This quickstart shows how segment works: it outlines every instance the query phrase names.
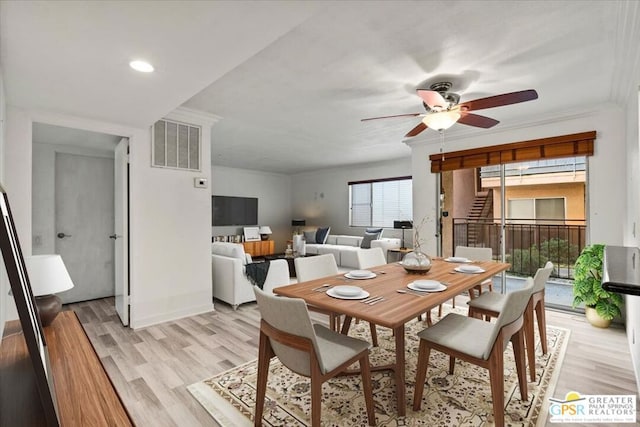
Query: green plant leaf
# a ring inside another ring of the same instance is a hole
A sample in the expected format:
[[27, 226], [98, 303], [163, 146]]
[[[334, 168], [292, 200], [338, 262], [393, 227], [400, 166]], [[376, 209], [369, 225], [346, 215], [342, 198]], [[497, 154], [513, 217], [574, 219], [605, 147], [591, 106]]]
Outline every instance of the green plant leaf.
[[609, 292], [602, 288], [602, 276], [604, 252], [604, 245], [600, 244], [593, 244], [585, 247], [576, 260], [574, 267], [574, 278], [573, 291], [574, 295], [573, 308], [583, 302], [586, 306], [594, 306], [599, 314], [604, 318], [609, 320], [616, 316], [620, 315], [622, 306], [624, 301], [621, 295], [615, 293]]
[[621, 314], [619, 309], [616, 305], [605, 300], [599, 300], [595, 307], [597, 312], [599, 316], [606, 320], [611, 320], [615, 317]]

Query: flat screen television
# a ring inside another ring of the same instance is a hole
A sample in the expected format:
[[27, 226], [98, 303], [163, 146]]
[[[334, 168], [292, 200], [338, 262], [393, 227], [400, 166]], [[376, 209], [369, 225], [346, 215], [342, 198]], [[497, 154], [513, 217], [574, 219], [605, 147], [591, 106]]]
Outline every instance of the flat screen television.
[[212, 195], [212, 226], [233, 226], [258, 225], [258, 198], [243, 197], [223, 196]]

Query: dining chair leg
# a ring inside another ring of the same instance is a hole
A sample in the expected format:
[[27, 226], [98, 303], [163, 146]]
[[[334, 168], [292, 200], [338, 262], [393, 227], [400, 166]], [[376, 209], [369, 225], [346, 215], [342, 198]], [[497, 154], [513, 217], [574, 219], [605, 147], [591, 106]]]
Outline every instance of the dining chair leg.
[[541, 299], [537, 301], [535, 309], [538, 326], [541, 343], [542, 350], [543, 354], [547, 354], [547, 347], [546, 324], [546, 316], [544, 307], [545, 303], [544, 294]]
[[[525, 355], [524, 332], [522, 328], [512, 336], [511, 339], [515, 360], [519, 386], [521, 394], [522, 401], [527, 401], [528, 397], [525, 361]], [[535, 379], [535, 369], [534, 371], [534, 381]]]
[[375, 324], [370, 322], [370, 330], [372, 342], [372, 345], [375, 347], [379, 346], [378, 345], [378, 339], [376, 326]]
[[317, 363], [312, 364], [311, 381], [311, 425], [314, 427], [319, 427], [321, 419], [321, 405], [322, 383], [321, 374]]
[[364, 353], [366, 354], [360, 359], [360, 367], [363, 386], [363, 391], [365, 398], [365, 402], [367, 414], [368, 422], [369, 425], [375, 425], [376, 423], [374, 408], [370, 364], [368, 357], [368, 354]]
[[536, 379], [535, 366], [535, 354], [534, 333], [533, 314], [534, 316], [533, 302], [530, 300], [525, 309], [523, 316], [523, 328], [522, 328], [526, 342], [526, 351], [530, 378], [533, 383]]
[[254, 419], [254, 426], [261, 426], [265, 400], [267, 382], [270, 360], [273, 354], [273, 351], [270, 345], [268, 337], [261, 331], [259, 341], [259, 349], [258, 368], [256, 388], [256, 395]]
[[418, 412], [421, 408], [421, 404], [429, 361], [430, 353], [430, 348], [425, 340], [420, 340], [418, 358], [414, 393], [413, 410]]
[[442, 304], [440, 304], [438, 308], [438, 317], [441, 318], [442, 316]]
[[450, 355], [449, 358], [449, 374], [453, 374], [454, 373], [455, 363], [456, 360], [455, 357]]
[[489, 366], [488, 364], [491, 387], [493, 406], [495, 427], [504, 427], [504, 375], [503, 350], [501, 345], [499, 346], [495, 346], [489, 361]]

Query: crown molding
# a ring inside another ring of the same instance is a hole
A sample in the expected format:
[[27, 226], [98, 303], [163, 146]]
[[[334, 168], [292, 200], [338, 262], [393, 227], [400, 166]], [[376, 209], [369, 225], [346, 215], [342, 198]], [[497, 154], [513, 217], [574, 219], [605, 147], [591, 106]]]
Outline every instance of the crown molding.
[[222, 117], [208, 112], [202, 111], [181, 106], [164, 116], [164, 118], [177, 121], [205, 126], [212, 126], [223, 118]]

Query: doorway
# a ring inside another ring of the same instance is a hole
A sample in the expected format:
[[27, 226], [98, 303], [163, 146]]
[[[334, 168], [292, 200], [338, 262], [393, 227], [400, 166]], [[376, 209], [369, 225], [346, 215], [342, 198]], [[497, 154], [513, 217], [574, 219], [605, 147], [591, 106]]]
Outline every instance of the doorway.
[[33, 125], [32, 240], [33, 254], [57, 253], [61, 255], [74, 284], [74, 288], [59, 295], [65, 303], [114, 296], [114, 278], [115, 272], [114, 241], [111, 237], [114, 232], [114, 152], [116, 145], [122, 137], [38, 123]]

